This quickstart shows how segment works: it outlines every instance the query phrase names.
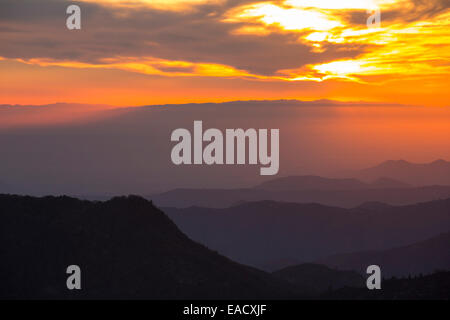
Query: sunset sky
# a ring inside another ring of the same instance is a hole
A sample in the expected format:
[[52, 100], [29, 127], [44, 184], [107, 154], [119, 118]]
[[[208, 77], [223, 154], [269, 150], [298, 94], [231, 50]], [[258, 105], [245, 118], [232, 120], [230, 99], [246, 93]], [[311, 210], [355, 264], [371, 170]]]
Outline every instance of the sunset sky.
[[[93, 0], [76, 1], [56, 0], [0, 0], [0, 104], [45, 104], [57, 102], [96, 103], [125, 106], [134, 105], [262, 99], [334, 99], [346, 101], [373, 101], [432, 106], [448, 106], [448, 89], [450, 85], [450, 9], [446, 0], [342, 0], [291, 0], [269, 1], [245, 0]], [[81, 6], [82, 29], [69, 31], [66, 27], [66, 9], [71, 3]], [[367, 10], [379, 7], [381, 14], [381, 26], [368, 28], [366, 21], [373, 12]]]

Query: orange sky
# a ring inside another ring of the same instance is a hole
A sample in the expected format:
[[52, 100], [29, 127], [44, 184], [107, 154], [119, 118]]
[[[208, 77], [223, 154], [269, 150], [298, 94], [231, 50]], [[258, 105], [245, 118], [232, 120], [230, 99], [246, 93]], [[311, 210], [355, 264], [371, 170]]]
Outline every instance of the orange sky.
[[[132, 105], [260, 99], [315, 99], [362, 100], [433, 106], [448, 106], [450, 59], [450, 9], [440, 0], [422, 2], [411, 0], [350, 0], [346, 1], [318, 0], [247, 1], [205, 0], [168, 0], [160, 1], [84, 0], [79, 3], [82, 11], [82, 30], [70, 31], [65, 28], [65, 15], [60, 13], [70, 2], [45, 0], [37, 2], [7, 0], [0, 5], [6, 16], [0, 18], [0, 71], [0, 104], [41, 104], [61, 102]], [[366, 24], [369, 8], [380, 8], [381, 26], [369, 28]]]

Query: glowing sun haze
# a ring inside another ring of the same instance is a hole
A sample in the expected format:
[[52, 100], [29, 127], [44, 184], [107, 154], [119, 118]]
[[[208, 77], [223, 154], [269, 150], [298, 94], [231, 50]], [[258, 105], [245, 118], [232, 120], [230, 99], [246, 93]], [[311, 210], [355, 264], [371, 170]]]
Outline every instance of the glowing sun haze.
[[[85, 0], [78, 2], [82, 11], [82, 30], [70, 31], [65, 28], [65, 8], [72, 2], [64, 0], [5, 0], [0, 3], [0, 71], [0, 104], [44, 104], [58, 102], [128, 105], [262, 99], [326, 99], [376, 101], [433, 106], [448, 106], [448, 94], [450, 66], [450, 9], [447, 1], [439, 0], [352, 0], [342, 1], [320, 0], [240, 1], [214, 0]], [[381, 27], [369, 28], [365, 23], [375, 7], [381, 11]]]

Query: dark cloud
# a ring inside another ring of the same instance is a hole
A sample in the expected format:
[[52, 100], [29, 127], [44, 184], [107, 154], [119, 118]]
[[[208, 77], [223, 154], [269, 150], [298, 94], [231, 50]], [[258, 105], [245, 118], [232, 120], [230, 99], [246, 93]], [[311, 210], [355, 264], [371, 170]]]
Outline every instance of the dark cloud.
[[[0, 48], [0, 56], [8, 58], [48, 58], [60, 60], [76, 59], [81, 62], [99, 63], [102, 58], [121, 56], [137, 57], [148, 56], [164, 59], [206, 63], [225, 64], [257, 74], [272, 75], [278, 70], [298, 68], [307, 64], [324, 62], [339, 58], [351, 58], [362, 52], [364, 47], [354, 47], [349, 50], [342, 50], [342, 45], [328, 45], [323, 53], [312, 52], [311, 47], [297, 41], [299, 34], [289, 33], [273, 33], [266, 36], [234, 35], [230, 32], [240, 25], [222, 22], [222, 15], [230, 8], [250, 1], [236, 0], [214, 5], [204, 5], [191, 12], [165, 11], [142, 7], [138, 9], [101, 6], [91, 3], [56, 0], [33, 1], [1, 0], [0, 5], [0, 26], [4, 31], [0, 36], [0, 41], [4, 44]], [[82, 9], [82, 31], [70, 31], [65, 28], [66, 10], [67, 5], [77, 3]], [[23, 31], [18, 33], [13, 30]]]
[[[398, 22], [406, 22], [408, 23], [431, 18], [444, 12], [450, 8], [450, 4], [449, 0], [408, 0], [410, 1], [408, 5], [400, 6], [394, 5], [390, 8], [385, 8], [381, 10], [381, 17], [382, 23], [388, 24]], [[369, 15], [366, 11], [356, 10], [349, 10], [342, 13], [344, 20], [353, 25], [365, 25]]]

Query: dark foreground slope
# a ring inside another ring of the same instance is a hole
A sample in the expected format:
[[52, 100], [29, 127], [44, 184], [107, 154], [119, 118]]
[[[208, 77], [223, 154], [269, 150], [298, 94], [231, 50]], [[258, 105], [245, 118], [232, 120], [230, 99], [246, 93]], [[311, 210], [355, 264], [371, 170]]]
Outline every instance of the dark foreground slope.
[[442, 272], [436, 272], [430, 275], [404, 278], [400, 279], [393, 278], [382, 281], [381, 290], [368, 290], [365, 288], [352, 288], [348, 287], [326, 293], [320, 297], [323, 299], [342, 300], [387, 300], [450, 300], [450, 272], [440, 271]]
[[[154, 299], [205, 298], [248, 298], [252, 299], [298, 297], [286, 283], [269, 274], [235, 263], [190, 240], [172, 223], [168, 217], [146, 200], [135, 196], [117, 198], [104, 202], [89, 202], [66, 197], [54, 197], [36, 198], [2, 195], [0, 199], [0, 298], [150, 298]], [[66, 287], [66, 267], [73, 264], [82, 267], [82, 291], [69, 291]]]

